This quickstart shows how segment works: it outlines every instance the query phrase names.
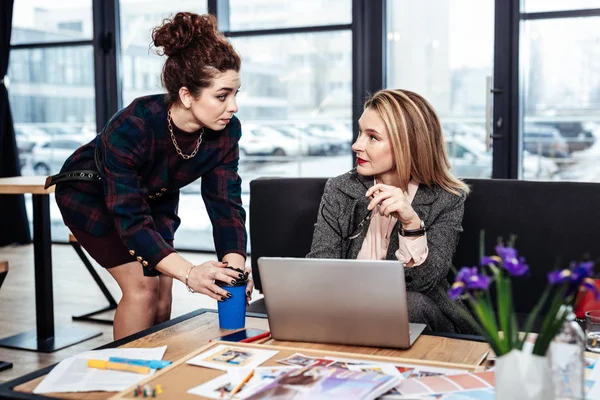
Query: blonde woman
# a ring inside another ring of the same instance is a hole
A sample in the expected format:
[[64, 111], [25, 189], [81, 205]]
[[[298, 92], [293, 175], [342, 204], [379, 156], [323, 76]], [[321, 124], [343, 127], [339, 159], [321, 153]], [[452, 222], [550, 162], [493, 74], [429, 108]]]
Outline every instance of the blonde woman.
[[469, 189], [463, 182], [452, 176], [439, 120], [432, 106], [421, 95], [405, 90], [381, 90], [368, 99], [359, 122], [359, 135], [352, 148], [358, 158], [356, 168], [327, 182], [321, 203], [310, 252], [306, 257], [321, 258], [388, 260], [400, 260], [399, 267], [405, 268], [409, 322], [426, 323], [430, 331], [443, 332], [477, 333], [476, 323], [463, 305], [450, 301], [447, 295], [449, 285], [447, 277], [458, 241], [464, 210], [464, 202]]

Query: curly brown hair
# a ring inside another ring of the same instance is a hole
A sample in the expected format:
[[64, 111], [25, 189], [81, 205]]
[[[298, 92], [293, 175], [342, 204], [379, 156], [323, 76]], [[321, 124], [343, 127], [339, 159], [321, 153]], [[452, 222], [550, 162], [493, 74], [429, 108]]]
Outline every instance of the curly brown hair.
[[218, 32], [216, 18], [209, 14], [203, 15], [187, 12], [179, 12], [173, 18], [163, 20], [162, 25], [154, 28], [152, 32], [153, 45], [159, 49], [158, 54], [167, 56], [161, 75], [162, 83], [168, 93], [168, 101], [171, 103], [179, 100], [179, 89], [184, 86], [197, 98], [200, 94], [202, 89], [211, 86], [213, 79], [220, 73], [232, 70], [239, 72], [241, 64], [240, 57], [231, 44], [223, 35]]

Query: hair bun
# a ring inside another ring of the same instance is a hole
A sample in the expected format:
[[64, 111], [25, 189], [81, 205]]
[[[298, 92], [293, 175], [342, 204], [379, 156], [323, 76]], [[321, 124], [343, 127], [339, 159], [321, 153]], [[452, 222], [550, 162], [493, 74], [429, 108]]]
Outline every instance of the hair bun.
[[200, 15], [188, 12], [179, 12], [171, 19], [164, 19], [162, 25], [153, 29], [152, 36], [154, 47], [162, 47], [162, 54], [172, 56], [182, 52], [204, 36], [214, 36], [218, 35], [216, 18], [212, 15]]

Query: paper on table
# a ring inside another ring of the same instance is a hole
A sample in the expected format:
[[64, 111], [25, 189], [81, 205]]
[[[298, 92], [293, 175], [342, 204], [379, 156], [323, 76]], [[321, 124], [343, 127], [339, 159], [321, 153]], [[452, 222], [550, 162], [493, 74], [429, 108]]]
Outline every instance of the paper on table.
[[68, 358], [59, 363], [33, 391], [37, 394], [46, 393], [104, 391], [119, 391], [124, 390], [153, 374], [156, 370], [151, 370], [150, 374], [140, 374], [128, 372], [87, 368], [87, 359], [94, 359], [107, 360], [111, 357], [151, 360], [159, 360], [163, 358], [167, 346], [154, 348], [123, 348], [89, 351]]
[[252, 369], [258, 367], [264, 362], [273, 357], [278, 351], [253, 348], [248, 348], [223, 345], [219, 345], [198, 355], [187, 361], [188, 364], [200, 366], [227, 371], [231, 369], [235, 369], [248, 368]]

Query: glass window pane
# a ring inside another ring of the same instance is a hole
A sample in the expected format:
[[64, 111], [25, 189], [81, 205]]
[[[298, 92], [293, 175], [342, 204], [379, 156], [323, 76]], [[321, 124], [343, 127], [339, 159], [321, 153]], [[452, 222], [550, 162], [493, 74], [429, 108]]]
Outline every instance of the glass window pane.
[[[248, 211], [249, 199], [249, 182], [255, 178], [268, 176], [291, 177], [329, 177], [348, 171], [352, 166], [351, 152], [352, 74], [351, 32], [284, 35], [232, 39], [232, 43], [242, 58], [241, 80], [242, 84], [238, 100], [239, 111], [237, 115], [241, 119], [243, 134], [240, 142], [241, 156], [239, 172], [243, 180], [242, 195], [244, 205]], [[181, 202], [179, 210], [182, 222], [176, 237], [176, 245], [185, 248], [213, 249], [213, 242], [210, 222], [205, 212], [199, 213], [198, 205], [203, 203], [200, 197], [200, 180], [182, 190]]]
[[[66, 47], [11, 50], [8, 75], [10, 80], [9, 95], [23, 175], [41, 175], [45, 176], [58, 173], [64, 162], [76, 148], [92, 140], [96, 132], [95, 96], [93, 58], [93, 47]], [[67, 241], [68, 233], [55, 202], [51, 201], [52, 240]], [[26, 201], [31, 222], [31, 201]]]
[[352, 19], [352, 9], [350, 0], [306, 0], [300, 1], [278, 0], [229, 0], [230, 8], [230, 30], [247, 30], [273, 28], [283, 28], [307, 26], [317, 26], [337, 24], [350, 24]]
[[421, 1], [397, 0], [387, 2], [387, 88], [400, 88], [415, 91], [424, 97], [434, 106], [441, 120], [453, 173], [460, 177], [483, 178], [491, 176], [492, 164], [491, 149], [485, 148], [486, 80], [493, 72], [494, 28], [494, 0], [457, 0], [450, 3], [444, 0], [427, 0]]
[[559, 11], [583, 9], [589, 9], [600, 8], [600, 0], [571, 0], [567, 1], [563, 0], [521, 0], [521, 8], [522, 12], [538, 12]]
[[162, 23], [163, 19], [174, 16], [178, 11], [187, 11], [205, 15], [207, 11], [207, 0], [178, 0], [176, 8], [168, 2], [161, 1], [135, 0], [120, 0], [121, 68], [120, 72], [122, 91], [121, 95], [122, 105], [126, 106], [135, 98], [164, 91], [161, 85], [161, 70], [166, 57], [158, 56], [153, 49], [149, 51], [149, 46], [152, 41], [151, 37], [152, 29]]
[[[537, 179], [589, 181], [600, 182], [600, 168], [597, 163], [600, 156], [600, 143], [597, 139], [600, 134], [600, 76], [597, 72], [600, 68], [600, 17], [588, 17], [556, 20], [524, 21], [521, 47], [522, 103], [524, 118], [522, 130], [523, 167], [526, 179], [528, 169], [541, 170], [542, 174], [532, 176]], [[528, 162], [527, 158], [535, 160]]]
[[91, 40], [93, 35], [92, 0], [57, 0], [53, 1], [43, 0], [17, 0], [14, 5], [11, 40], [11, 44], [22, 44], [48, 42]]

